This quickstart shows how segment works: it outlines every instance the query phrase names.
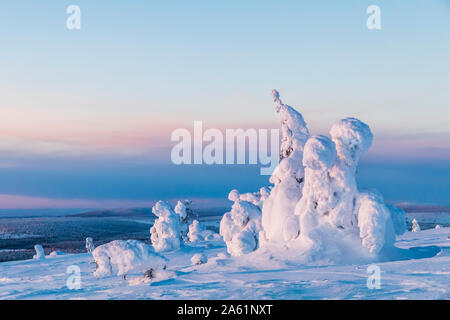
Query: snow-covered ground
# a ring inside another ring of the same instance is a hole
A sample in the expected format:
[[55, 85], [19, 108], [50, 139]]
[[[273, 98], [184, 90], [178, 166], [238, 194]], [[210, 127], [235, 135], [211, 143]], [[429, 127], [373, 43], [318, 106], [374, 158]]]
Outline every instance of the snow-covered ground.
[[[152, 282], [140, 282], [135, 280], [141, 275], [128, 275], [126, 279], [118, 276], [110, 276], [98, 279], [93, 276], [95, 265], [91, 254], [71, 254], [49, 257], [44, 260], [15, 261], [0, 263], [0, 299], [450, 299], [450, 228], [441, 228], [415, 232], [407, 232], [397, 240], [396, 246], [415, 252], [418, 259], [385, 262], [376, 264], [381, 270], [381, 289], [368, 289], [366, 284], [369, 276], [367, 269], [368, 265], [337, 265], [331, 266], [309, 265], [294, 265], [252, 254], [236, 257], [229, 257], [225, 244], [221, 241], [213, 241], [194, 243], [163, 255], [168, 258], [167, 269], [159, 274]], [[66, 284], [71, 274], [66, 273], [69, 267], [75, 265], [81, 269], [81, 289], [70, 290]], [[198, 253], [204, 253], [209, 261], [205, 264], [192, 266], [191, 258]]]

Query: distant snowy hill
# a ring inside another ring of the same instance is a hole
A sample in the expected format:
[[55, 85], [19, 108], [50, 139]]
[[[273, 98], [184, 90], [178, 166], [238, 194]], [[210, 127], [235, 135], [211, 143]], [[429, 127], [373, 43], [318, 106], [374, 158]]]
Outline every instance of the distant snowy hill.
[[[150, 217], [154, 218], [155, 217], [152, 212], [152, 208], [119, 208], [115, 209], [110, 209], [96, 210], [78, 213], [71, 216], [78, 217]], [[202, 217], [211, 216], [220, 216], [229, 209], [225, 207], [214, 207], [206, 209], [204, 208], [194, 208], [195, 213]]]

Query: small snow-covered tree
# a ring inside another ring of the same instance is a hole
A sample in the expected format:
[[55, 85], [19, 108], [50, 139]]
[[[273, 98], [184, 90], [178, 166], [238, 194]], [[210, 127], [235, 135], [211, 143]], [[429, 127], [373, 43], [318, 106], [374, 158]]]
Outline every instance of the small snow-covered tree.
[[304, 169], [302, 164], [303, 150], [305, 144], [309, 136], [309, 132], [302, 115], [293, 108], [283, 103], [280, 98], [279, 92], [273, 89], [272, 93], [276, 108], [281, 124], [281, 133], [282, 139], [280, 149], [280, 161], [269, 180], [274, 186], [264, 203], [262, 209], [262, 221], [264, 241], [287, 241], [298, 236], [299, 232], [298, 220], [294, 213], [296, 204], [302, 196], [302, 190], [304, 179]]
[[181, 234], [180, 229], [180, 220], [178, 215], [174, 211], [169, 203], [164, 201], [159, 201], [153, 206], [152, 211], [158, 218], [153, 225], [150, 230], [152, 244], [157, 252], [174, 250], [180, 247]]
[[421, 231], [420, 225], [419, 224], [417, 220], [415, 219], [413, 219], [412, 222], [412, 230], [410, 231], [415, 232]]
[[34, 260], [41, 260], [45, 259], [45, 255], [44, 250], [42, 246], [37, 244], [34, 247], [36, 253], [33, 257]]
[[226, 243], [228, 253], [234, 256], [238, 256], [252, 252], [258, 248], [259, 240], [258, 241], [259, 234], [262, 230], [261, 223], [261, 210], [259, 206], [247, 201], [240, 200], [240, 196], [237, 190], [232, 190], [229, 195], [229, 199], [234, 202], [231, 211], [226, 213], [223, 217], [220, 224], [220, 234]]
[[189, 227], [188, 237], [190, 242], [195, 242], [204, 240], [203, 233], [205, 231], [203, 227], [199, 222], [198, 220], [194, 220], [192, 224]]
[[378, 254], [384, 247], [393, 245], [395, 241], [395, 229], [391, 217], [391, 213], [387, 206], [384, 203], [380, 195], [373, 193], [361, 193], [358, 199], [358, 224], [360, 231], [360, 236], [363, 246], [368, 249], [371, 254]]
[[95, 248], [93, 240], [91, 237], [87, 237], [86, 240], [86, 249], [88, 253], [91, 253]]

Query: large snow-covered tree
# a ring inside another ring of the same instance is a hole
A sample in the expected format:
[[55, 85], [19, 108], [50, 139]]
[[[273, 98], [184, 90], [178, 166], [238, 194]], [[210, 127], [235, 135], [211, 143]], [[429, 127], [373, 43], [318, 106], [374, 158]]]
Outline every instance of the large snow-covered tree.
[[264, 203], [262, 209], [262, 225], [264, 230], [262, 236], [265, 238], [261, 241], [287, 241], [296, 238], [299, 233], [298, 219], [296, 218], [294, 213], [296, 204], [301, 197], [304, 180], [304, 170], [302, 162], [304, 146], [309, 136], [309, 132], [302, 115], [292, 107], [283, 103], [280, 98], [279, 92], [273, 89], [272, 93], [276, 108], [281, 124], [281, 132], [280, 161], [269, 180], [274, 186]]

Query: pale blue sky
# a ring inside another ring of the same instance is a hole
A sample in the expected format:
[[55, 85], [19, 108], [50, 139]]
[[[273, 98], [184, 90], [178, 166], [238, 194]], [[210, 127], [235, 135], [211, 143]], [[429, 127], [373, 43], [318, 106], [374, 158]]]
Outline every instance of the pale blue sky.
[[[367, 157], [399, 160], [403, 157], [417, 162], [424, 158], [445, 163], [446, 175], [450, 175], [450, 1], [298, 1], [98, 1], [90, 0], [68, 1], [23, 1], [3, 0], [0, 12], [0, 153], [0, 179], [8, 177], [8, 183], [0, 185], [0, 194], [24, 194], [30, 196], [94, 198], [141, 198], [153, 195], [146, 184], [135, 184], [135, 192], [125, 190], [119, 195], [121, 183], [128, 186], [133, 180], [110, 172], [111, 186], [103, 189], [85, 187], [85, 192], [75, 192], [70, 186], [71, 174], [57, 180], [44, 192], [30, 186], [32, 176], [60, 176], [78, 165], [81, 177], [88, 171], [82, 185], [97, 184], [99, 176], [94, 174], [98, 157], [112, 163], [144, 163], [156, 158], [168, 165], [169, 132], [182, 124], [190, 126], [194, 120], [202, 120], [208, 125], [277, 126], [269, 90], [277, 87], [285, 102], [299, 109], [313, 132], [326, 132], [334, 120], [352, 115], [368, 123], [375, 134], [374, 146]], [[82, 15], [82, 30], [66, 30], [66, 7], [71, 4], [80, 5]], [[381, 7], [382, 30], [371, 31], [366, 28], [366, 7], [372, 3]], [[198, 191], [209, 189], [205, 196], [222, 196], [227, 185], [203, 186]], [[56, 174], [40, 157], [66, 163]], [[435, 202], [445, 202], [449, 192], [437, 193]], [[249, 182], [237, 181], [236, 185], [250, 188]], [[431, 195], [422, 201], [434, 202]], [[19, 171], [11, 177], [12, 168]], [[216, 180], [223, 176], [219, 169]], [[167, 169], [169, 176], [175, 171]]]

